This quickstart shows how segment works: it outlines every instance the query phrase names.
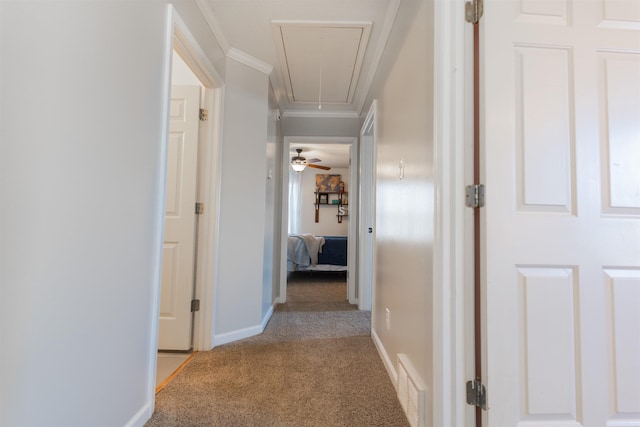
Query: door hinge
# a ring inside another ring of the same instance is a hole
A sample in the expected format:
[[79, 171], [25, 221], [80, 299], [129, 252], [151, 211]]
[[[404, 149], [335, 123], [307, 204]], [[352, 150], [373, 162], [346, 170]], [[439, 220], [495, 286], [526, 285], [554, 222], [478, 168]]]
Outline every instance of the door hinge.
[[200, 310], [200, 300], [198, 299], [193, 299], [191, 302], [191, 312], [195, 312]]
[[470, 23], [474, 24], [478, 23], [483, 14], [483, 0], [475, 0], [466, 2], [465, 7], [465, 20]]
[[204, 213], [204, 203], [198, 202], [196, 202], [195, 205], [195, 213], [196, 215], [200, 215]]
[[485, 202], [485, 188], [483, 184], [479, 184], [477, 185], [470, 185], [466, 186], [466, 192], [465, 206], [472, 208], [479, 208], [484, 206]]
[[487, 410], [486, 399], [486, 389], [484, 385], [477, 379], [471, 381], [467, 381], [466, 386], [467, 404], [479, 407], [483, 410]]
[[204, 109], [199, 109], [199, 120], [204, 122], [208, 120], [208, 110]]

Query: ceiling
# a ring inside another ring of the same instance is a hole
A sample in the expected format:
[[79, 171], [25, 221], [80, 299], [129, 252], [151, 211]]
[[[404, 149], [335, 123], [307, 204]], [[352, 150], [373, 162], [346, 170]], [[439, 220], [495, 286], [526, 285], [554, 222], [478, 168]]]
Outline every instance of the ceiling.
[[308, 160], [316, 158], [322, 161], [313, 163], [317, 165], [328, 166], [334, 168], [349, 168], [350, 152], [350, 145], [346, 144], [338, 144], [324, 143], [320, 144], [310, 143], [299, 143], [292, 141], [290, 145], [290, 157], [297, 156], [296, 148], [300, 148], [304, 151], [300, 154]]
[[399, 7], [399, 0], [197, 0], [222, 47], [230, 56], [239, 55], [252, 58], [267, 71], [274, 67], [270, 77], [283, 117], [360, 117], [374, 76], [379, 64]]

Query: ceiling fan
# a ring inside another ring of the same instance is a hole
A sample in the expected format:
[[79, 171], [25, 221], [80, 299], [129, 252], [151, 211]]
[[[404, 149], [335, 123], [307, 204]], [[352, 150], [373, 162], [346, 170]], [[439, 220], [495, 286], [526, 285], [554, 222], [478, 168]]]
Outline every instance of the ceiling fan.
[[298, 172], [302, 171], [305, 167], [309, 167], [314, 168], [325, 170], [330, 170], [331, 168], [327, 166], [313, 164], [321, 161], [320, 159], [314, 158], [308, 160], [304, 157], [300, 156], [303, 150], [301, 148], [296, 149], [297, 155], [291, 158], [291, 165], [294, 170]]

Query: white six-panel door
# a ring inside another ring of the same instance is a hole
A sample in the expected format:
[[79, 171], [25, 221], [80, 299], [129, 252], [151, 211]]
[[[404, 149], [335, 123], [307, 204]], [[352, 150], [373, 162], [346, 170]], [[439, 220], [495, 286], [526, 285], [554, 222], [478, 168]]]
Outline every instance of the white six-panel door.
[[192, 345], [192, 324], [191, 301], [193, 297], [194, 281], [196, 217], [195, 213], [200, 90], [199, 86], [172, 86], [170, 110], [170, 127], [167, 158], [167, 178], [165, 223], [159, 333], [158, 346], [160, 350], [189, 350]]
[[484, 329], [484, 381], [488, 389], [488, 410], [484, 416], [485, 426], [640, 426], [640, 2], [625, 0], [486, 1], [481, 26], [481, 65], [483, 176], [486, 189], [483, 229]]

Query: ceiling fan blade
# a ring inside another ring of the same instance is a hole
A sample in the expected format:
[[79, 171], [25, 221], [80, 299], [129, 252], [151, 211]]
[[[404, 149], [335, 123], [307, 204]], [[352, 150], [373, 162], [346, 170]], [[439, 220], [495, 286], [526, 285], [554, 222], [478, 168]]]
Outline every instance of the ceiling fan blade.
[[307, 164], [307, 167], [320, 169], [325, 170], [330, 170], [331, 168], [326, 166], [311, 164]]
[[312, 158], [307, 160], [308, 163], [316, 163], [321, 162], [321, 160], [317, 158]]

